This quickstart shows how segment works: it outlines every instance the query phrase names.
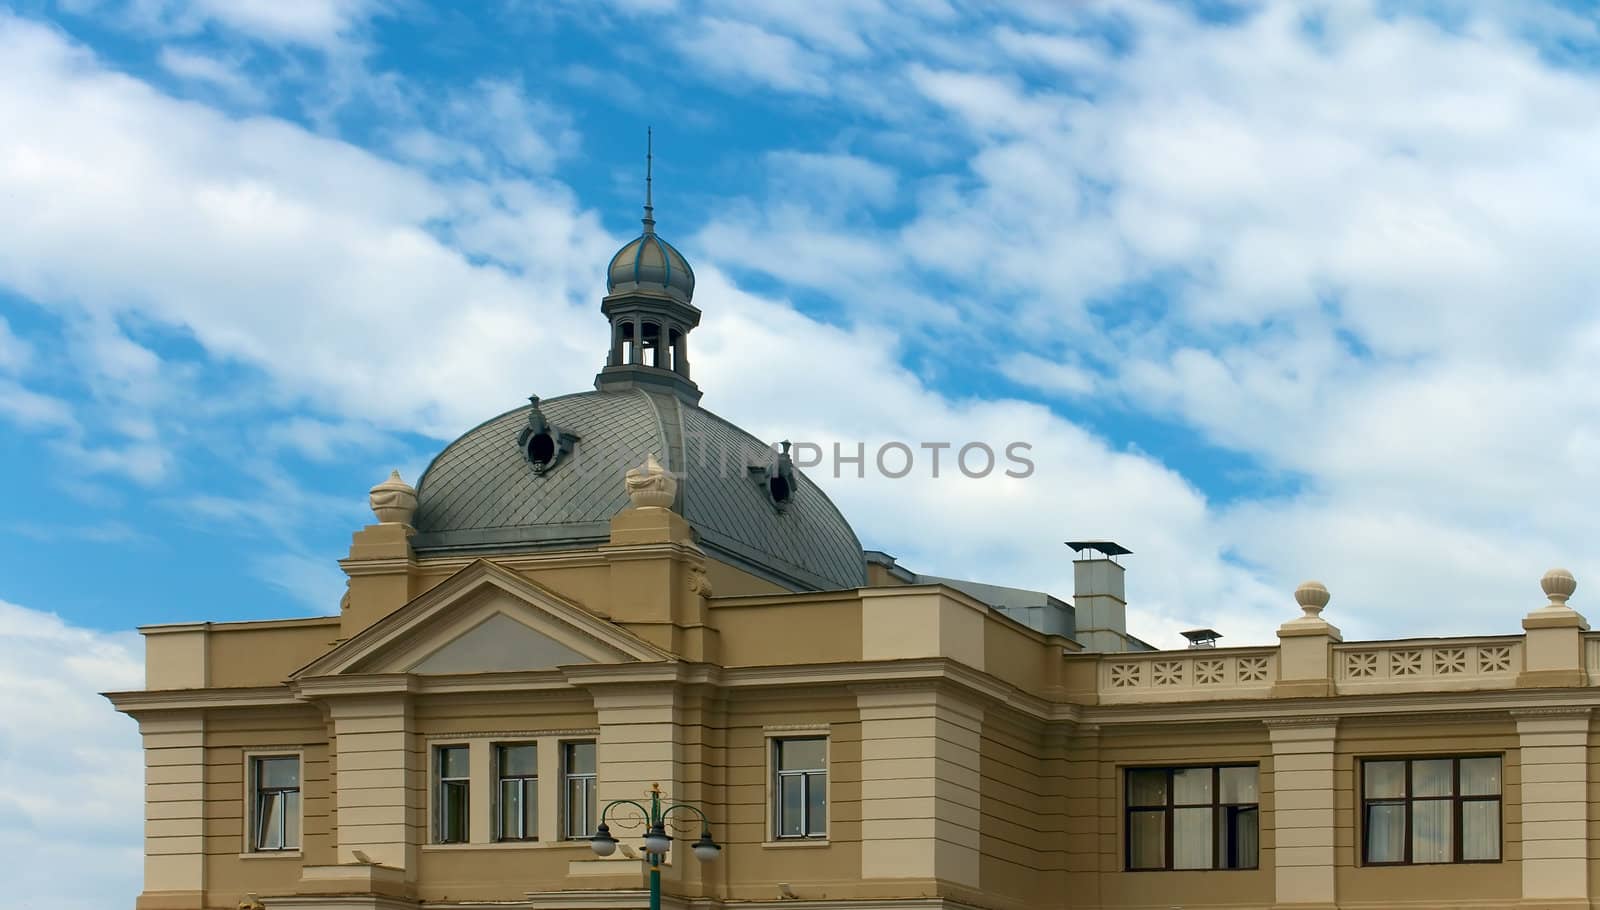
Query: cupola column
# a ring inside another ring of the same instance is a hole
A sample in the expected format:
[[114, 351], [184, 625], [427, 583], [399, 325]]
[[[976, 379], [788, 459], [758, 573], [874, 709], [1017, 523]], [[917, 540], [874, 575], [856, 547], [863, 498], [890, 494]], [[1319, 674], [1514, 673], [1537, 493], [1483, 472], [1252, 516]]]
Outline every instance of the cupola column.
[[643, 354], [643, 324], [642, 319], [636, 316], [633, 320], [633, 343], [630, 364], [642, 365], [644, 361]]
[[687, 350], [687, 340], [688, 332], [680, 329], [676, 334], [676, 346], [674, 352], [674, 367], [675, 371], [686, 378], [690, 377], [690, 369]]

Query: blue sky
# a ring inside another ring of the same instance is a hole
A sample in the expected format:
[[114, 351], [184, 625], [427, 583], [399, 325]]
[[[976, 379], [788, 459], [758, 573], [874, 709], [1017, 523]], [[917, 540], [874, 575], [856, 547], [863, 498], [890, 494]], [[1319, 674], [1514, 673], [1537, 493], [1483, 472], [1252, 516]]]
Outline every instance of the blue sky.
[[[1327, 616], [1352, 638], [1515, 631], [1551, 564], [1590, 579], [1600, 440], [1600, 256], [1600, 29], [1591, 3], [884, 3], [871, 0], [427, 4], [416, 0], [13, 0], [0, 19], [0, 470], [0, 663], [34, 687], [2, 707], [0, 778], [21, 780], [34, 770], [16, 744], [46, 723], [90, 743], [55, 790], [1, 794], [1, 841], [30, 844], [37, 907], [95, 906], [137, 888], [137, 785], [117, 776], [84, 811], [131, 819], [102, 843], [78, 843], [66, 822], [77, 786], [138, 745], [89, 693], [139, 682], [136, 624], [334, 612], [348, 535], [369, 520], [365, 490], [396, 467], [410, 480], [459, 432], [526, 399], [588, 388], [604, 352], [603, 266], [638, 229], [644, 130], [655, 128], [658, 226], [695, 264], [704, 319], [692, 346], [705, 406], [772, 440], [1031, 443], [1038, 470], [1028, 480], [856, 479], [814, 471], [865, 541], [920, 571], [1071, 592], [1066, 538], [1108, 536], [1128, 546], [1132, 630], [1169, 645], [1182, 627], [1213, 626], [1231, 643], [1271, 641], [1298, 581], [1316, 576], [1334, 592]], [[89, 860], [122, 870], [96, 885], [65, 884], [49, 870]]]

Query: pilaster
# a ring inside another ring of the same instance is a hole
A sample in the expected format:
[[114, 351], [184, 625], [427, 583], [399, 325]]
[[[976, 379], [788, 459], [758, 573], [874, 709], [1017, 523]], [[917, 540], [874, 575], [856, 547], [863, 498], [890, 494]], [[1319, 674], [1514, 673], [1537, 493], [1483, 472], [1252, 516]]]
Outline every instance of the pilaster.
[[980, 800], [982, 708], [950, 692], [918, 687], [858, 691], [862, 743], [861, 792], [863, 878], [941, 880], [967, 889], [980, 889]]
[[205, 731], [203, 712], [168, 712], [139, 719], [145, 758], [145, 787], [144, 890], [136, 902], [140, 910], [161, 910], [203, 907], [206, 901], [205, 847], [204, 843]]
[[1276, 908], [1332, 908], [1336, 906], [1334, 852], [1335, 827], [1334, 806], [1334, 770], [1337, 718], [1312, 716], [1267, 721], [1273, 759], [1273, 810], [1271, 823], [1275, 838]]
[[[613, 800], [628, 799], [648, 807], [650, 790], [658, 784], [669, 803], [684, 798], [683, 749], [680, 727], [680, 696], [675, 684], [612, 684], [592, 689], [598, 722], [597, 759], [598, 804], [602, 807]], [[675, 883], [673, 890], [682, 892], [685, 880], [700, 877], [699, 863], [690, 857], [687, 846], [700, 831], [695, 823], [691, 837], [684, 839], [690, 828], [668, 831], [676, 838], [660, 872], [664, 883]], [[624, 806], [610, 821], [613, 835], [636, 846], [645, 829], [634, 826], [639, 814]], [[695, 820], [683, 814], [673, 814], [674, 823], [692, 824]]]
[[1531, 708], [1513, 712], [1520, 741], [1522, 836], [1522, 893], [1524, 906], [1544, 908], [1589, 908], [1587, 798], [1588, 794], [1587, 751], [1590, 721], [1590, 707]]
[[328, 704], [334, 732], [333, 759], [337, 821], [336, 862], [349, 864], [354, 858], [353, 851], [360, 850], [375, 863], [403, 871], [405, 881], [416, 881], [418, 832], [416, 825], [420, 795], [415, 786], [426, 774], [426, 759], [415, 749], [411, 697], [403, 691], [328, 698]]

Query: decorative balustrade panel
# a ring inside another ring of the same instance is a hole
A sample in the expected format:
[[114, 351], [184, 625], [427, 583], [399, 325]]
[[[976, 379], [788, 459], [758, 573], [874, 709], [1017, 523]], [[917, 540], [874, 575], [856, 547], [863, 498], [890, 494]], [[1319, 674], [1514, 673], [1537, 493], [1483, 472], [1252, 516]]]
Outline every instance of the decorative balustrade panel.
[[1600, 633], [1587, 633], [1584, 637], [1585, 668], [1589, 675], [1591, 685], [1600, 685]]
[[1177, 651], [1106, 655], [1101, 659], [1099, 669], [1099, 699], [1102, 704], [1256, 698], [1268, 694], [1277, 677], [1277, 649], [1196, 649], [1191, 651]]
[[1333, 652], [1335, 681], [1340, 692], [1391, 690], [1445, 690], [1512, 687], [1523, 666], [1521, 637], [1487, 639], [1456, 639], [1429, 641], [1352, 643], [1334, 646]]

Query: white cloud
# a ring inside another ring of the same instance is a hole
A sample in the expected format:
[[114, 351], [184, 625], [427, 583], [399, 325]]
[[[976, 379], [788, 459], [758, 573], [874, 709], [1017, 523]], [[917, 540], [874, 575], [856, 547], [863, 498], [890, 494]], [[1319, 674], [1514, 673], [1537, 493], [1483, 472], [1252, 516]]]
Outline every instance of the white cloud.
[[26, 429], [60, 429], [77, 427], [70, 404], [61, 399], [33, 391], [12, 380], [0, 378], [0, 418]]
[[1099, 374], [1073, 363], [1049, 360], [1030, 353], [1019, 353], [999, 364], [998, 368], [1003, 375], [1020, 384], [1067, 396], [1081, 396], [1093, 392], [1099, 383]]
[[9, 323], [4, 317], [0, 315], [0, 373], [16, 374], [29, 366], [33, 358], [32, 346], [18, 337], [11, 329]]
[[212, 26], [274, 44], [301, 45], [330, 50], [361, 27], [369, 17], [389, 6], [387, 0], [217, 0], [63, 0], [63, 6], [78, 14], [124, 22], [158, 34], [194, 34]]
[[831, 210], [850, 210], [862, 205], [879, 206], [893, 203], [898, 189], [898, 174], [891, 168], [867, 158], [845, 153], [822, 153], [793, 150], [767, 152], [765, 162], [771, 183], [770, 194], [780, 199], [790, 197], [824, 201]]
[[7, 903], [28, 910], [88, 910], [127, 905], [140, 888], [143, 763], [141, 745], [134, 722], [115, 713], [98, 691], [141, 688], [143, 681], [139, 644], [132, 633], [105, 633], [71, 626], [56, 616], [0, 601], [0, 847], [7, 857]]
[[159, 60], [162, 67], [179, 78], [211, 86], [221, 91], [235, 101], [254, 107], [263, 105], [267, 99], [266, 93], [248, 80], [240, 71], [236, 62], [184, 48], [169, 46], [162, 49]]
[[340, 601], [347, 586], [347, 579], [335, 560], [327, 558], [327, 554], [281, 553], [261, 557], [254, 561], [253, 572], [262, 580], [285, 591], [312, 613], [322, 615], [332, 615], [339, 613]]
[[[479, 420], [485, 410], [540, 389], [574, 387], [587, 375], [605, 330], [591, 314], [597, 268], [614, 247], [592, 215], [580, 214], [566, 189], [522, 181], [447, 185], [278, 120], [228, 118], [201, 106], [174, 101], [133, 80], [113, 73], [51, 31], [0, 16], [0, 50], [12, 74], [0, 89], [0, 118], [15, 125], [0, 159], [0, 192], [16, 203], [0, 210], [0, 282], [48, 306], [88, 308], [102, 326], [128, 311], [190, 332], [213, 356], [266, 367], [288, 391], [326, 409], [363, 415], [379, 426], [448, 435]], [[473, 264], [467, 257], [486, 253], [514, 268]], [[455, 248], [435, 238], [433, 231], [448, 232]], [[534, 348], [547, 353], [539, 359], [518, 356]]]
[[[1112, 5], [1043, 4], [991, 34], [992, 46], [1071, 71], [1061, 80], [1033, 81], [1002, 52], [974, 61], [831, 59], [835, 80], [864, 75], [893, 86], [897, 76], [943, 113], [923, 125], [976, 147], [961, 168], [915, 182], [919, 213], [895, 245], [880, 226], [812, 209], [803, 231], [845, 251], [833, 290], [854, 294], [877, 263], [894, 263], [908, 288], [955, 286], [939, 298], [960, 309], [947, 334], [992, 355], [1000, 372], [1068, 402], [1094, 386], [1107, 406], [1188, 425], [1206, 440], [1239, 452], [1286, 494], [1245, 493], [1204, 528], [1278, 592], [1318, 575], [1336, 592], [1329, 616], [1364, 635], [1513, 628], [1545, 563], [1585, 564], [1596, 436], [1600, 266], [1588, 240], [1600, 233], [1600, 83], [1589, 68], [1554, 66], [1523, 38], [1523, 12], [1464, 11], [1459, 29], [1361, 2], [1318, 6], [1312, 28], [1303, 4], [1265, 3], [1227, 24], [1205, 24], [1181, 7], [1134, 2]], [[1103, 53], [1082, 38], [1110, 15], [1120, 21], [1126, 48]], [[701, 237], [738, 251], [739, 225], [760, 222], [727, 214]], [[1535, 28], [1592, 40], [1593, 26], [1541, 18]], [[1485, 559], [1510, 539], [1513, 555], [1497, 566]], [[802, 286], [814, 267], [778, 276]], [[906, 132], [906, 122], [884, 118], [883, 131]], [[867, 101], [856, 112], [881, 116], [881, 103]]]
[[331, 462], [340, 457], [354, 452], [376, 450], [385, 440], [386, 436], [369, 425], [352, 421], [336, 422], [302, 416], [291, 418], [268, 427], [265, 434], [268, 443], [317, 462]]
[[[1072, 594], [1071, 555], [1061, 542], [1075, 535], [1115, 538], [1135, 548], [1128, 580], [1138, 633], [1170, 646], [1181, 643], [1176, 631], [1200, 625], [1219, 627], [1233, 640], [1264, 641], [1295, 611], [1289, 593], [1266, 588], [1251, 573], [1223, 559], [1227, 545], [1204, 496], [1178, 475], [1145, 455], [1121, 449], [1038, 405], [1015, 401], [952, 401], [936, 393], [899, 365], [893, 335], [875, 328], [845, 330], [824, 325], [770, 301], [740, 292], [710, 266], [701, 266], [697, 299], [708, 300], [696, 347], [696, 379], [707, 393], [703, 404], [767, 439], [812, 440], [830, 454], [836, 441], [848, 452], [865, 443], [869, 478], [858, 480], [849, 466], [835, 479], [830, 458], [807, 473], [827, 489], [869, 548], [886, 548], [913, 570]], [[983, 442], [999, 453], [1018, 441], [1028, 443], [1036, 471], [1026, 479], [967, 479], [951, 466], [956, 450], [968, 442]], [[870, 462], [884, 442], [904, 442], [919, 456], [916, 469], [902, 480], [874, 477]], [[951, 443], [935, 480], [926, 443]]]
[[[1453, 568], [1515, 526], [1522, 542], [1553, 554], [1583, 536], [1581, 496], [1600, 442], [1570, 415], [1595, 412], [1597, 330], [1577, 289], [1596, 284], [1582, 239], [1595, 233], [1590, 159], [1596, 90], [1489, 27], [1449, 35], [1422, 22], [1343, 6], [1316, 42], [1279, 6], [1234, 27], [1202, 26], [1170, 8], [1130, 5], [1131, 50], [1099, 57], [1071, 45], [1075, 12], [1060, 33], [1020, 23], [901, 73], [869, 74], [953, 115], [936, 132], [976, 147], [961, 169], [913, 183], [846, 149], [890, 147], [872, 138], [767, 161], [817, 193], [799, 205], [731, 205], [697, 237], [706, 323], [695, 361], [709, 404], [771, 435], [849, 440], [1030, 435], [1043, 454], [1032, 485], [831, 484], [862, 533], [920, 569], [1069, 590], [1060, 539], [1077, 532], [1114, 535], [1138, 551], [1129, 582], [1159, 638], [1182, 622], [1220, 626], [1232, 641], [1268, 638], [1301, 577], [1322, 575], [1356, 627], [1391, 634], [1440, 626], [1439, 608], [1419, 591], [1448, 589], [1463, 623], [1521, 614], [1521, 563], [1496, 587]], [[0, 37], [16, 64], [16, 90], [0, 87], [0, 113], [27, 127], [0, 162], [0, 187], [52, 202], [53, 222], [0, 224], [0, 280], [43, 302], [182, 325], [212, 356], [259, 366], [287, 397], [310, 401], [328, 421], [447, 436], [528, 393], [584, 387], [603, 343], [595, 274], [614, 243], [566, 187], [540, 179], [433, 177], [274, 119], [230, 119], [116, 75], [54, 35], [12, 20]], [[988, 370], [1068, 396], [1098, 391], [1107, 404], [1184, 422], [1304, 491], [1219, 507], [1159, 461], [1025, 403], [961, 401], [936, 394], [900, 363], [961, 351], [949, 374]], [[691, 52], [718, 57], [705, 72], [805, 93], [863, 78], [858, 48], [765, 13], [741, 24], [731, 6]], [[522, 160], [549, 163], [569, 147], [558, 115], [505, 135], [451, 145], [434, 132], [409, 145], [429, 167], [522, 150]], [[715, 272], [754, 264], [787, 284], [865, 302], [841, 331], [737, 291]], [[1074, 67], [1104, 92], [1095, 103], [1011, 72], [988, 49], [1009, 41], [1037, 63]], [[854, 217], [885, 201], [914, 201], [921, 215], [901, 231]], [[252, 514], [264, 499], [188, 498], [194, 513]], [[1145, 283], [1153, 299], [1111, 313], [1099, 298]], [[138, 389], [134, 351], [102, 384]], [[1031, 350], [995, 352], [966, 342], [1003, 337]], [[302, 511], [295, 505], [273, 527], [287, 538]], [[507, 87], [513, 111], [539, 103]], [[902, 46], [932, 47], [938, 38], [920, 33]], [[883, 95], [852, 101], [881, 114]]]
[[826, 59], [785, 35], [769, 31], [751, 23], [721, 18], [706, 18], [678, 31], [675, 40], [680, 50], [710, 72], [735, 79], [748, 79], [757, 84], [782, 90], [819, 95], [829, 92], [829, 84], [825, 73]]

